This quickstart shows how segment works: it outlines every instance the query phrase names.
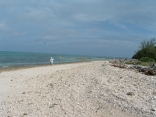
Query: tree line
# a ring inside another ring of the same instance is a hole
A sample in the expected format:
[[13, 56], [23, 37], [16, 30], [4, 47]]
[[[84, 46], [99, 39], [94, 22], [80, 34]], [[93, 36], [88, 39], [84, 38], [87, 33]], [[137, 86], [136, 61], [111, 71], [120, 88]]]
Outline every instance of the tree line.
[[156, 61], [156, 48], [155, 43], [156, 45], [156, 41], [154, 38], [149, 41], [145, 41], [141, 42], [139, 48], [135, 53], [132, 58], [135, 59], [137, 59], [145, 62], [149, 62]]

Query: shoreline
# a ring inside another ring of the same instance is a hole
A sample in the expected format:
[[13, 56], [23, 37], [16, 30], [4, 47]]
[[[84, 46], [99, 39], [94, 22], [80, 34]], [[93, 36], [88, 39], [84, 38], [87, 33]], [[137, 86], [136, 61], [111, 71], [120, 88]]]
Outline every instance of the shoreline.
[[95, 117], [99, 116], [114, 117], [155, 117], [156, 101], [156, 87], [154, 83], [156, 83], [156, 77], [143, 75], [145, 74], [138, 73], [132, 70], [117, 68], [113, 67], [108, 61], [93, 61], [89, 62], [86, 62], [62, 64], [58, 64], [36, 67], [25, 69], [21, 69], [10, 71], [0, 72], [0, 103], [1, 101], [0, 114], [2, 116], [26, 116], [31, 117], [40, 116], [38, 117], [45, 116], [47, 117], [52, 116], [62, 116], [60, 117], [69, 116], [73, 117], [78, 116], [86, 116]]
[[[3, 72], [10, 71], [14, 71], [22, 69], [27, 69], [31, 68], [42, 67], [51, 66], [50, 64], [38, 64], [34, 65], [30, 65], [20, 66], [16, 66], [4, 67], [0, 67], [0, 73]], [[91, 62], [96, 60], [91, 60], [93, 61], [86, 61], [76, 62], [72, 62], [60, 63], [56, 63], [52, 65], [53, 66], [58, 65], [72, 64], [80, 63]], [[106, 60], [98, 60], [101, 61], [108, 61]]]

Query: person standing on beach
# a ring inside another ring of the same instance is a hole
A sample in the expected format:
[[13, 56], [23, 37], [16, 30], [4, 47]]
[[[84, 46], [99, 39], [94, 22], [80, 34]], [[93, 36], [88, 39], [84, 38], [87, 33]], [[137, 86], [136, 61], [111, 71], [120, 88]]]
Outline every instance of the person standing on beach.
[[54, 64], [53, 63], [54, 59], [52, 56], [50, 59], [50, 65]]

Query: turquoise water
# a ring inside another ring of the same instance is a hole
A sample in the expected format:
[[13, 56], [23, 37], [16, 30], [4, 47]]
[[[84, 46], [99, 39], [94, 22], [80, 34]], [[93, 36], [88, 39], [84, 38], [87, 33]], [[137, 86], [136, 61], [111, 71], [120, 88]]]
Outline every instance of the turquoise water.
[[49, 64], [50, 57], [53, 57], [54, 59], [54, 64], [61, 64], [65, 63], [80, 62], [87, 61], [104, 60], [110, 59], [112, 58], [101, 57], [85, 56], [68, 55], [61, 55], [53, 54], [41, 53], [37, 53], [21, 52], [12, 52], [4, 51], [0, 51], [0, 67], [6, 67], [23, 66], [40, 65], [45, 65]]

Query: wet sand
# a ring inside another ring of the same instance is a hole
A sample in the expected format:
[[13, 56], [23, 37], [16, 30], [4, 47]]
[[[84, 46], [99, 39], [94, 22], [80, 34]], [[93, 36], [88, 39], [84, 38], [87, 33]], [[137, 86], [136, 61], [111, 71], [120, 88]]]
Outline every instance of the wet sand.
[[1, 105], [0, 110], [0, 116], [5, 117], [70, 117], [156, 117], [156, 76], [147, 76], [143, 74], [137, 72], [133, 70], [127, 69], [116, 68], [112, 66], [108, 61], [95, 61], [93, 62], [78, 63], [68, 64], [64, 64], [48, 66], [41, 66], [30, 68], [11, 70], [1, 71], [0, 76], [0, 101]]

